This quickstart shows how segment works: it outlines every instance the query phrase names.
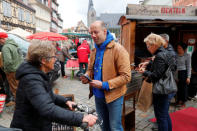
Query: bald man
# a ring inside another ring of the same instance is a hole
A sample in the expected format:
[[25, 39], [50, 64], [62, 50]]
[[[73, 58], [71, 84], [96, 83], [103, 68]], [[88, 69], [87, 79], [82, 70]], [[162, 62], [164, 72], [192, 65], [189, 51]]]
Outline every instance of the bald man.
[[95, 47], [92, 51], [90, 55], [90, 61], [87, 72], [84, 74], [88, 76], [93, 80], [89, 80], [83, 76], [81, 76], [81, 81], [85, 84], [89, 83], [90, 89], [90, 93], [89, 98], [93, 95], [95, 96], [96, 111], [97, 111], [99, 118], [103, 120], [103, 124], [101, 126], [102, 131], [123, 131], [121, 119], [122, 111], [123, 97], [127, 90], [126, 85], [131, 79], [131, 75], [129, 55], [127, 51], [119, 44], [115, 42], [113, 37], [109, 30], [106, 29], [104, 22], [100, 21], [96, 21], [91, 24], [89, 32], [90, 32], [91, 36], [95, 43]]

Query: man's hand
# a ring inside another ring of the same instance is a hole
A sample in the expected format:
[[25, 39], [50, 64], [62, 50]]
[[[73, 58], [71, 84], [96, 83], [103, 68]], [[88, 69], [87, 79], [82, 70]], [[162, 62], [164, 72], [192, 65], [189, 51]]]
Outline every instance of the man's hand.
[[98, 80], [91, 80], [93, 81], [89, 83], [90, 85], [91, 86], [97, 88], [102, 88], [102, 82]]
[[67, 101], [66, 104], [69, 108], [71, 110], [73, 110], [72, 105], [76, 105], [76, 103], [72, 101]]
[[144, 73], [145, 72], [145, 68], [141, 68], [137, 71], [140, 73]]
[[84, 76], [82, 76], [84, 75], [80, 76], [80, 80], [81, 80], [83, 84], [85, 84], [89, 83], [88, 79]]
[[87, 122], [88, 124], [88, 126], [92, 127], [96, 122], [97, 119], [99, 119], [95, 116], [90, 114], [88, 115], [84, 115], [82, 122]]
[[142, 62], [144, 63], [140, 63], [138, 67], [141, 68], [146, 68], [146, 66], [147, 66], [149, 62]]

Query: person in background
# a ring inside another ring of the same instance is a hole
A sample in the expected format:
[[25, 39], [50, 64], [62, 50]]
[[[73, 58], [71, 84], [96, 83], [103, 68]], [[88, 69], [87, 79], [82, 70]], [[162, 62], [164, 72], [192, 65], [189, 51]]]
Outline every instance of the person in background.
[[22, 63], [16, 72], [16, 77], [19, 81], [19, 85], [16, 96], [16, 105], [12, 121], [10, 127], [22, 129], [24, 131], [52, 131], [52, 122], [64, 124], [72, 126], [80, 126], [83, 122], [87, 122], [88, 126], [92, 126], [96, 123], [97, 117], [92, 115], [85, 115], [81, 113], [77, 113], [66, 109], [68, 106], [71, 110], [73, 105], [75, 103], [62, 96], [53, 93], [49, 78], [47, 75], [47, 73], [54, 69], [54, 64], [56, 60], [55, 54], [56, 50], [54, 46], [50, 43], [46, 41], [42, 41], [36, 40], [31, 43], [28, 49], [27, 57], [26, 61]]
[[90, 55], [90, 62], [88, 66], [88, 71], [84, 74], [88, 76], [92, 79], [92, 81], [88, 81], [88, 79], [83, 75], [80, 77], [83, 84], [87, 84], [89, 83], [90, 87], [90, 91], [89, 98], [91, 98], [94, 94], [95, 100], [96, 109], [99, 118], [103, 120], [101, 127], [102, 131], [123, 131], [122, 122], [122, 113], [123, 97], [127, 90], [126, 84], [131, 81], [131, 72], [129, 55], [125, 48], [119, 44], [114, 42], [114, 39], [109, 30], [107, 30], [103, 21], [96, 21], [91, 24], [89, 31], [95, 43], [95, 47], [92, 51]]
[[65, 62], [67, 59], [71, 59], [72, 56], [69, 54], [69, 50], [70, 46], [68, 43], [68, 45], [64, 45], [62, 49], [61, 48], [57, 42], [56, 44], [56, 48], [57, 52], [56, 50], [56, 55], [59, 61], [60, 61], [61, 67], [61, 73], [63, 78], [67, 78], [67, 76], [65, 74]]
[[[177, 55], [173, 47], [169, 42], [169, 35], [167, 34], [160, 34], [160, 35], [165, 41], [164, 45], [163, 46], [169, 53], [169, 58], [173, 60], [171, 61], [174, 61], [175, 64], [171, 67], [171, 70], [175, 73], [177, 69]], [[176, 94], [171, 94], [173, 95], [169, 97], [171, 98], [168, 99], [170, 99]]]
[[23, 55], [19, 48], [17, 43], [13, 40], [11, 39], [1, 38], [1, 42], [3, 45], [2, 51], [3, 65], [3, 69], [6, 74], [7, 79], [9, 84], [10, 89], [15, 99], [16, 97], [16, 91], [18, 86], [18, 82], [15, 77], [15, 75], [16, 71], [19, 66], [23, 61]]
[[[6, 93], [6, 98], [5, 105], [7, 106], [11, 106], [15, 104], [14, 101], [14, 99], [12, 93], [11, 94], [10, 89], [8, 81], [6, 77], [6, 75], [4, 71], [3, 72], [3, 67], [2, 52], [1, 54], [0, 58], [1, 57], [0, 61], [1, 63], [0, 68], [0, 72], [2, 79], [2, 83], [3, 81], [2, 86], [4, 87], [5, 95]], [[3, 32], [0, 32], [0, 53], [2, 49], [2, 48], [5, 43], [5, 39], [9, 36], [5, 33]]]
[[[86, 40], [84, 40], [82, 44], [77, 48], [77, 54], [79, 62], [79, 65], [80, 73], [84, 73], [83, 74], [87, 71], [88, 65], [88, 56], [90, 53], [89, 45], [88, 45]], [[85, 70], [84, 68], [85, 66]]]
[[81, 44], [82, 43], [78, 42], [77, 47], [78, 48]]
[[76, 46], [76, 48], [79, 42], [79, 38], [77, 36], [74, 40], [74, 42]]
[[176, 52], [175, 52], [173, 47], [169, 42], [169, 35], [164, 33], [165, 34], [160, 34], [160, 35], [165, 41], [164, 45], [162, 46], [169, 51], [173, 56], [176, 56]]
[[197, 57], [197, 44], [196, 42], [194, 52], [192, 53], [192, 57], [191, 61], [192, 71], [191, 80], [188, 90], [188, 99], [190, 100], [194, 97], [196, 96], [197, 92], [197, 59], [196, 61]]
[[[151, 32], [144, 40], [144, 41], [146, 44], [148, 50], [153, 56], [154, 54], [154, 59], [151, 66], [149, 70], [145, 70], [147, 69], [145, 67], [141, 67], [139, 70], [140, 74], [141, 72], [146, 79], [147, 77], [147, 82], [152, 82], [153, 84], [153, 85], [161, 79], [169, 66], [169, 63], [168, 63], [170, 60], [173, 61], [173, 59], [168, 59], [170, 58], [165, 56], [170, 56], [170, 53], [162, 46], [165, 44], [165, 40], [159, 35], [152, 33]], [[170, 117], [168, 112], [169, 108], [169, 95], [167, 94], [160, 94], [153, 89], [153, 102], [154, 112], [157, 120], [158, 126], [158, 131], [172, 131], [172, 125]]]
[[187, 47], [187, 44], [183, 43], [178, 43], [177, 48], [177, 54], [178, 52], [177, 58], [177, 62], [178, 78], [178, 84], [177, 101], [177, 105], [180, 106], [182, 107], [180, 108], [185, 108], [185, 103], [187, 100], [188, 90], [188, 86], [190, 82], [191, 72], [191, 58], [189, 54], [188, 55], [186, 51]]

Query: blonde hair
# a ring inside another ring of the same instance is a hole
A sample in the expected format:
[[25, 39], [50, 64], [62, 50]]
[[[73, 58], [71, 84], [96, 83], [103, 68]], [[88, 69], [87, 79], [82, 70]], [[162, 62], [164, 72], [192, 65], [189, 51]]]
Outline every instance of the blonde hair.
[[31, 40], [31, 43], [28, 49], [27, 55], [26, 60], [27, 58], [27, 61], [36, 66], [39, 67], [41, 66], [41, 62], [42, 58], [47, 58], [51, 56], [53, 52], [54, 54], [56, 51], [56, 49], [52, 43], [48, 41], [37, 40], [33, 40], [32, 42]]
[[165, 41], [161, 36], [153, 33], [152, 33], [148, 35], [144, 40], [145, 43], [149, 43], [151, 45], [157, 45], [159, 47], [164, 46], [166, 42]]

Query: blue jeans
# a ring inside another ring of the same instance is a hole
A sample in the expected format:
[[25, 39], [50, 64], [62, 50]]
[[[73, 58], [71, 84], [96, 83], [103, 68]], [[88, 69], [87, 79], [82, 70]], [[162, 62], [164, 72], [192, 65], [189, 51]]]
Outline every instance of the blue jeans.
[[158, 126], [158, 131], [172, 131], [172, 126], [170, 117], [168, 112], [169, 108], [169, 96], [167, 95], [153, 94], [153, 100], [154, 112], [157, 120]]
[[175, 93], [170, 93], [172, 94], [168, 94], [168, 96], [169, 102], [170, 102], [172, 98], [177, 94]]
[[101, 126], [102, 131], [123, 131], [122, 122], [122, 110], [123, 100], [123, 96], [119, 98], [110, 103], [107, 104], [105, 100], [105, 98], [97, 98], [95, 97], [96, 110], [98, 114], [99, 119], [103, 120], [103, 122]]

